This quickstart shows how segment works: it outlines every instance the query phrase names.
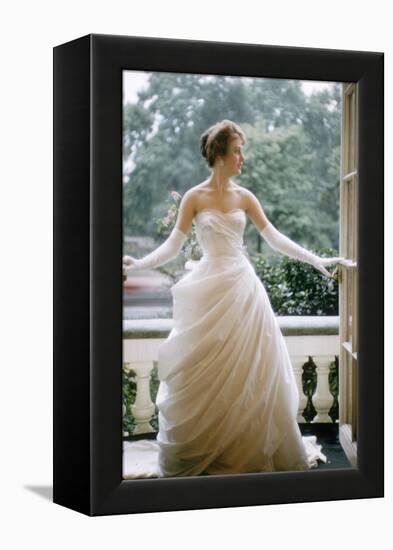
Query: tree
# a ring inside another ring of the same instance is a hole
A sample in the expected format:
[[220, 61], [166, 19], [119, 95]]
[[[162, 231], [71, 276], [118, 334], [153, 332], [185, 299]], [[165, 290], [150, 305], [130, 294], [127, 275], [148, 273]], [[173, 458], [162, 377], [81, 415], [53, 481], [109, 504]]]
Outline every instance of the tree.
[[[312, 179], [308, 171], [308, 167], [312, 158], [303, 129], [300, 125], [292, 125], [288, 127], [279, 127], [269, 132], [265, 131], [266, 125], [262, 119], [255, 127], [245, 127], [249, 142], [247, 147], [246, 160], [242, 177], [242, 184], [249, 189], [258, 197], [269, 220], [281, 231], [300, 244], [307, 246], [314, 246], [319, 244], [317, 227], [318, 217], [313, 215]], [[257, 249], [260, 250], [261, 238], [257, 233]], [[246, 234], [251, 236], [256, 230], [251, 226]]]

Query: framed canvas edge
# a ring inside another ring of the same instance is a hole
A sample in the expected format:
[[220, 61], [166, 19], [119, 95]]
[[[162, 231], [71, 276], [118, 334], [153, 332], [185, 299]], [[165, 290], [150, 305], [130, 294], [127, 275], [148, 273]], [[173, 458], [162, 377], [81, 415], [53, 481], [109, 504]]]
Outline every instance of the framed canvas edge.
[[[122, 198], [118, 188], [110, 198], [106, 185], [108, 181], [121, 181], [121, 133], [114, 135], [114, 127], [121, 128], [121, 77], [118, 69], [143, 70], [145, 46], [151, 55], [159, 40], [162, 57], [155, 59], [155, 70], [174, 70], [178, 66], [178, 72], [199, 72], [203, 66], [183, 59], [184, 48], [204, 53], [205, 73], [211, 72], [211, 66], [206, 61], [206, 53], [217, 47], [221, 55], [226, 51], [239, 60], [252, 48], [254, 56], [263, 55], [271, 68], [278, 54], [291, 65], [291, 74], [303, 75], [304, 80], [333, 80], [332, 55], [341, 81], [357, 81], [366, 95], [362, 98], [366, 123], [372, 127], [371, 134], [359, 136], [360, 146], [374, 157], [362, 168], [367, 174], [362, 181], [370, 181], [370, 172], [375, 175], [375, 165], [382, 167], [374, 179], [378, 192], [371, 201], [376, 223], [371, 231], [360, 230], [359, 247], [363, 254], [364, 267], [371, 254], [377, 262], [375, 270], [365, 270], [359, 260], [359, 272], [363, 274], [363, 286], [359, 284], [359, 309], [361, 318], [363, 298], [371, 280], [378, 291], [373, 293], [367, 307], [383, 327], [383, 297], [381, 293], [383, 270], [383, 148], [377, 149], [383, 139], [383, 102], [377, 105], [373, 121], [368, 120], [371, 114], [370, 97], [380, 101], [383, 94], [383, 53], [328, 50], [271, 46], [245, 45], [136, 37], [119, 37], [108, 35], [90, 35], [90, 144], [88, 152], [90, 163], [90, 298], [90, 372], [89, 508], [82, 511], [91, 515], [134, 513], [313, 501], [379, 497], [383, 496], [383, 416], [380, 405], [383, 400], [383, 368], [378, 370], [372, 385], [372, 396], [366, 392], [361, 378], [359, 392], [369, 404], [373, 401], [375, 411], [364, 425], [367, 434], [373, 434], [374, 448], [368, 441], [359, 449], [365, 460], [360, 460], [358, 469], [300, 472], [283, 472], [188, 478], [122, 481], [121, 462], [121, 395], [113, 402], [116, 387], [121, 387], [120, 368], [118, 377], [105, 384], [109, 364], [120, 364], [122, 335], [121, 318], [122, 297], [121, 287]], [[367, 345], [383, 351], [383, 333], [371, 332]], [[294, 78], [276, 68], [265, 77]], [[172, 57], [170, 64], [164, 56], [165, 44], [173, 54], [178, 52], [179, 59]], [[329, 77], [321, 78], [323, 62], [330, 65], [325, 69]], [[138, 63], [131, 61], [124, 67], [124, 58], [134, 59], [137, 51]], [[369, 202], [364, 194], [360, 210]], [[102, 343], [113, 342], [103, 353]], [[381, 353], [377, 354], [375, 361], [381, 366]], [[363, 324], [359, 332], [372, 328]], [[108, 145], [108, 135], [113, 138]], [[151, 56], [148, 65], [151, 71]]]

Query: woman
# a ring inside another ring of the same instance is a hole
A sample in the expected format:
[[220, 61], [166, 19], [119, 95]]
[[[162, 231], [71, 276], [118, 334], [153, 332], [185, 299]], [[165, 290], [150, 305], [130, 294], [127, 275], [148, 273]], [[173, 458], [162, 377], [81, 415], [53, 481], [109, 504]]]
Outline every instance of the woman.
[[263, 284], [244, 253], [243, 238], [247, 215], [271, 247], [293, 258], [309, 263], [328, 277], [327, 265], [340, 262], [342, 258], [321, 258], [304, 249], [280, 233], [268, 220], [260, 203], [253, 193], [235, 183], [231, 178], [240, 175], [244, 161], [243, 148], [246, 139], [239, 126], [226, 119], [209, 128], [201, 137], [201, 151], [211, 170], [210, 178], [185, 192], [181, 202], [175, 227], [166, 241], [144, 259], [136, 259], [126, 255], [123, 259], [124, 271], [159, 267], [177, 256], [187, 238], [187, 233], [194, 221], [198, 240], [203, 252], [202, 259], [172, 287], [174, 324], [167, 340], [160, 346], [158, 368], [160, 383], [156, 402], [159, 410], [159, 431], [156, 442], [146, 442], [134, 445], [136, 461], [150, 455], [146, 463], [156, 473], [145, 471], [144, 475], [181, 476], [286, 470], [304, 470], [318, 466], [317, 460], [327, 461], [314, 436], [302, 437], [296, 421], [298, 406], [298, 391], [286, 345]]

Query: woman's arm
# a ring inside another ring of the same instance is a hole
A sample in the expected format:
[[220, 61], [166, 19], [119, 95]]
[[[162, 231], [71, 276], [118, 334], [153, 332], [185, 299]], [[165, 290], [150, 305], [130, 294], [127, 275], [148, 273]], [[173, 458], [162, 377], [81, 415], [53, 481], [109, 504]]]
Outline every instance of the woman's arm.
[[250, 192], [248, 192], [248, 197], [247, 212], [261, 235], [269, 245], [272, 248], [288, 256], [301, 261], [306, 262], [312, 265], [326, 276], [331, 277], [331, 274], [323, 267], [334, 263], [338, 263], [344, 259], [343, 257], [338, 257], [322, 258], [314, 254], [303, 248], [277, 230], [267, 218], [257, 198]]
[[191, 225], [194, 212], [193, 201], [193, 193], [186, 193], [183, 198], [180, 204], [179, 211], [175, 226], [166, 240], [156, 249], [142, 259], [137, 259], [130, 256], [123, 256], [123, 275], [128, 271], [135, 269], [152, 269], [164, 265], [176, 257], [179, 253], [187, 238], [187, 233]]
[[178, 214], [176, 222], [175, 227], [176, 228], [186, 234], [187, 234], [191, 226], [192, 222], [195, 212], [195, 192], [193, 189], [189, 189], [183, 196], [180, 203], [179, 208]]
[[255, 195], [249, 190], [245, 190], [246, 212], [256, 227], [259, 233], [263, 230], [269, 222], [263, 209], [259, 201]]

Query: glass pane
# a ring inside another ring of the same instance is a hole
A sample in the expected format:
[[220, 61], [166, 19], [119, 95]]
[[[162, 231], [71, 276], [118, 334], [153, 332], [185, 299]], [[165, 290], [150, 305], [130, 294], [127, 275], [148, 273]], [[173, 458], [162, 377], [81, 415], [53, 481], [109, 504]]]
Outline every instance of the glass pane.
[[353, 199], [354, 203], [353, 216], [353, 226], [354, 236], [353, 234], [354, 242], [354, 247], [352, 259], [356, 262], [358, 258], [358, 241], [357, 237], [358, 219], [358, 179], [356, 175], [353, 184]]
[[348, 423], [352, 425], [352, 409], [353, 411], [352, 404], [352, 363], [350, 354], [347, 351], [347, 385], [348, 407], [347, 412], [348, 410]]
[[346, 340], [350, 342], [352, 347], [352, 326], [353, 306], [352, 302], [353, 290], [353, 275], [352, 270], [348, 270], [347, 275], [347, 336]]
[[352, 345], [352, 349], [353, 353], [357, 353], [357, 340], [356, 336], [357, 326], [357, 309], [358, 311], [357, 304], [357, 271], [353, 269], [352, 276], [352, 283], [353, 281], [352, 290], [352, 309], [351, 309], [353, 316], [353, 320], [351, 319], [352, 324], [351, 333]]
[[347, 258], [353, 258], [353, 232], [354, 228], [353, 211], [353, 202], [354, 198], [353, 185], [353, 179], [347, 183], [347, 231], [346, 250], [346, 254]]
[[349, 123], [348, 142], [348, 165], [349, 171], [353, 171], [355, 167], [355, 151], [356, 121], [356, 108], [355, 95], [353, 92], [348, 98], [349, 103], [348, 106]]
[[355, 441], [357, 440], [357, 361], [352, 357], [350, 362], [351, 366], [351, 416], [352, 436], [352, 440]]
[[343, 133], [344, 144], [343, 145], [343, 155], [344, 153], [343, 163], [344, 177], [349, 171], [349, 154], [350, 140], [349, 131], [350, 125], [349, 127], [350, 117], [350, 104], [349, 97], [345, 96], [344, 124]]

